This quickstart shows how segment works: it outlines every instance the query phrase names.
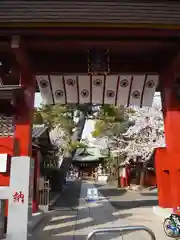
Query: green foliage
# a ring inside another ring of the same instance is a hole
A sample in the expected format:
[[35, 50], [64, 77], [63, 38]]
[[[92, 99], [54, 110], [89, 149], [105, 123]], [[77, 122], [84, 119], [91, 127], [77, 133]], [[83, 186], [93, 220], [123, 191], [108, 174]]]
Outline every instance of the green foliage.
[[114, 122], [118, 121], [119, 122], [124, 121], [125, 115], [124, 108], [119, 106], [119, 107], [108, 105], [105, 105], [101, 106], [99, 114], [99, 118], [105, 122]]
[[[58, 127], [66, 134], [62, 137], [63, 142], [59, 148], [59, 153], [61, 154], [65, 152], [67, 152], [65, 153], [71, 152], [77, 148], [82, 147], [86, 147], [86, 143], [81, 143], [78, 141], [72, 140], [73, 130], [76, 126], [79, 132], [80, 125], [79, 127], [78, 123], [75, 123], [75, 118], [80, 117], [80, 111], [84, 113], [85, 117], [87, 113], [87, 109], [86, 106], [78, 106], [73, 104], [69, 105], [63, 105], [57, 104], [55, 105], [43, 105], [42, 104], [40, 108], [35, 109], [34, 118], [34, 124], [44, 124], [46, 125], [51, 129]], [[83, 125], [82, 128], [84, 127]]]
[[109, 105], [105, 105], [101, 107], [99, 116], [100, 120], [96, 120], [95, 126], [95, 130], [92, 132], [92, 136], [96, 138], [97, 137], [109, 136], [108, 137], [114, 136], [118, 136], [126, 131], [129, 123], [127, 115], [125, 112], [123, 107], [114, 107]]
[[51, 129], [57, 126], [61, 127], [63, 129], [68, 133], [66, 134], [71, 134], [74, 127], [75, 126], [74, 121], [74, 111], [75, 113], [74, 107], [72, 107], [68, 105], [63, 105], [57, 104], [55, 105], [42, 105], [40, 108], [36, 109], [34, 116], [34, 123], [37, 124], [43, 123], [45, 124]]
[[100, 137], [104, 136], [104, 133], [106, 129], [107, 124], [103, 121], [101, 120], [96, 120], [95, 127], [94, 131], [92, 132], [92, 136], [96, 138], [96, 137]]
[[70, 141], [69, 146], [71, 151], [72, 151], [78, 148], [84, 148], [82, 149], [89, 147], [87, 145], [78, 141]]
[[34, 116], [33, 121], [34, 124], [43, 124], [44, 122], [44, 120], [42, 116], [41, 111], [39, 108], [35, 108]]
[[132, 108], [128, 107], [130, 108], [126, 108], [126, 112], [127, 114], [131, 114], [132, 115], [136, 113], [136, 111]]

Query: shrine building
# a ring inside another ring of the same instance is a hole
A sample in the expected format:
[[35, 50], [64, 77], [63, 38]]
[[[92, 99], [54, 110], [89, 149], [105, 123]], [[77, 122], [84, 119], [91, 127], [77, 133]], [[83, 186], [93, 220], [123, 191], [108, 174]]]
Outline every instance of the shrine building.
[[72, 164], [76, 166], [80, 172], [86, 176], [93, 176], [93, 174], [95, 171], [95, 170], [99, 165], [99, 164], [103, 163], [103, 160], [107, 157], [107, 153], [105, 156], [101, 150], [101, 149], [94, 147], [85, 148], [78, 148], [75, 153], [73, 157]]

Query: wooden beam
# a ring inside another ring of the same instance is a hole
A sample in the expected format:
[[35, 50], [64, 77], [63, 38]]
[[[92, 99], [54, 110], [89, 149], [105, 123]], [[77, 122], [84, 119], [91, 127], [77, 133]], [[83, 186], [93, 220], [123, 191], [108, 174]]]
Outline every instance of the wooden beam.
[[[34, 61], [33, 66], [33, 73], [36, 74], [55, 74], [64, 75], [64, 73], [75, 74], [87, 74], [88, 70], [88, 68], [86, 62], [82, 62], [82, 61], [76, 63], [76, 62], [69, 61], [69, 63], [64, 62], [58, 62], [60, 61], [55, 62], [55, 60], [50, 60], [53, 62], [42, 62]], [[140, 61], [136, 63], [134, 62], [124, 63], [122, 62], [111, 64], [111, 73], [115, 73], [113, 74], [119, 73], [123, 74], [124, 73], [152, 73], [157, 73], [162, 67], [162, 63], [143, 63], [143, 61]]]
[[[65, 52], [47, 53], [40, 52], [39, 54], [31, 55], [31, 58], [33, 73], [45, 73], [43, 74], [52, 73], [87, 73], [88, 69], [87, 55], [85, 51], [84, 54], [80, 53], [75, 54], [71, 53], [71, 54]], [[155, 54], [150, 55], [142, 54], [141, 55], [137, 54], [123, 54], [111, 55], [110, 61], [110, 65], [112, 73], [125, 73], [148, 72], [150, 73], [159, 71], [169, 59], [167, 52], [163, 52], [162, 54], [154, 55]]]
[[170, 42], [166, 41], [162, 42], [161, 40], [133, 40], [111, 39], [110, 40], [104, 39], [98, 39], [94, 40], [86, 39], [57, 39], [48, 38], [44, 39], [27, 39], [26, 42], [26, 46], [31, 49], [36, 50], [45, 49], [49, 51], [50, 50], [66, 49], [66, 51], [72, 51], [83, 50], [81, 49], [87, 50], [94, 47], [101, 47], [114, 49], [126, 51], [137, 50], [141, 51], [144, 49], [150, 49], [167, 48], [171, 48], [173, 47], [178, 43], [174, 42]]
[[31, 76], [32, 74], [30, 70], [30, 65], [25, 48], [21, 40], [19, 35], [14, 35], [13, 37], [12, 35], [11, 48], [12, 50], [20, 67], [21, 71], [22, 72], [28, 76]]
[[154, 29], [148, 28], [150, 29], [144, 28], [127, 28], [113, 27], [115, 28], [109, 27], [104, 28], [96, 27], [97, 28], [89, 27], [62, 27], [54, 28], [56, 27], [51, 28], [45, 27], [47, 28], [8, 28], [0, 28], [0, 36], [5, 36], [13, 34], [11, 33], [29, 36], [34, 36], [34, 35], [43, 37], [55, 36], [64, 37], [62, 36], [69, 37], [67, 36], [71, 37], [75, 36], [80, 37], [86, 36], [84, 37], [94, 37], [92, 36], [99, 37], [97, 36], [104, 37], [110, 36], [113, 37], [118, 37], [125, 38], [123, 37], [144, 38], [163, 38], [178, 37], [179, 39], [179, 30], [177, 29]]
[[6, 53], [7, 51], [7, 53], [11, 51], [11, 49], [9, 45], [8, 41], [4, 41], [0, 40], [0, 53]]

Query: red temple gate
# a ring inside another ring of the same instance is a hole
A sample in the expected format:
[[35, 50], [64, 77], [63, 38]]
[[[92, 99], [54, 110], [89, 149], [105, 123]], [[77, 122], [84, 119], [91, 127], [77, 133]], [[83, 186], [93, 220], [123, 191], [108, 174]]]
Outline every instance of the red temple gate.
[[[166, 143], [166, 148], [158, 150], [156, 156], [156, 167], [159, 196], [159, 205], [163, 207], [173, 207], [180, 206], [180, 187], [178, 183], [180, 176], [180, 145], [179, 141], [180, 131], [179, 121], [180, 113], [180, 80], [179, 76], [180, 56], [179, 38], [180, 20], [180, 3], [176, 1], [157, 1], [152, 4], [150, 1], [132, 1], [96, 1], [92, 2], [84, 1], [79, 4], [77, 9], [77, 1], [13, 1], [0, 1], [0, 74], [1, 78], [0, 93], [0, 110], [3, 117], [11, 116], [14, 127], [13, 134], [0, 137], [0, 152], [12, 155], [25, 155], [32, 156], [31, 139], [31, 132], [34, 102], [34, 97], [36, 90], [40, 90], [44, 101], [48, 104], [84, 103], [111, 104], [146, 106], [151, 106], [155, 90], [161, 91], [162, 96]], [[9, 185], [9, 174], [0, 174], [0, 185]]]

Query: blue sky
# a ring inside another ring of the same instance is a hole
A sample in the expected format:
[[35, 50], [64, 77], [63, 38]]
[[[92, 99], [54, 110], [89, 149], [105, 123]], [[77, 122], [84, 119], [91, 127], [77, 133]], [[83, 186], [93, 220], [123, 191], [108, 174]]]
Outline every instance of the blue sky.
[[[86, 121], [85, 129], [84, 127], [82, 138], [84, 139], [85, 138], [91, 138], [91, 133], [94, 129], [95, 121], [91, 120], [90, 120]], [[42, 99], [40, 93], [36, 93], [35, 98], [35, 106], [38, 107], [39, 107], [42, 102]], [[160, 94], [158, 93], [156, 93], [154, 98], [154, 102], [158, 103], [159, 105], [161, 102]]]
[[35, 96], [35, 107], [40, 107], [41, 102], [42, 104], [42, 99], [40, 93], [36, 93]]

